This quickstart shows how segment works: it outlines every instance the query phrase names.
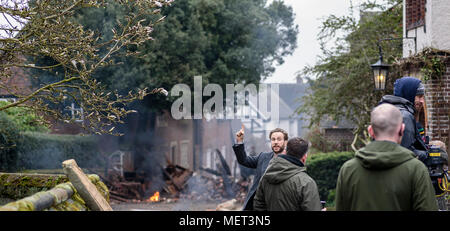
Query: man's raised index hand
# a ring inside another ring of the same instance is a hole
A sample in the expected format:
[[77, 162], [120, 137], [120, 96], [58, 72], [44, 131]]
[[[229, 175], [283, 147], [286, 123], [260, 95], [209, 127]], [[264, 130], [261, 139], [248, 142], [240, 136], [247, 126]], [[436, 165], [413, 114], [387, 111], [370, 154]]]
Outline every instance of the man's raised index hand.
[[243, 124], [241, 126], [241, 130], [239, 130], [236, 134], [236, 139], [237, 143], [242, 143], [244, 138], [244, 132], [245, 128]]

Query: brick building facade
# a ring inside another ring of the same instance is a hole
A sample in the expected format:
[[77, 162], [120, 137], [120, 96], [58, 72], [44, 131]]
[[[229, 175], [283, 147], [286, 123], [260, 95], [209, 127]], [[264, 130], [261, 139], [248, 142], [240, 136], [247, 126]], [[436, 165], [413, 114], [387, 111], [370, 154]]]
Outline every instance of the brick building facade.
[[430, 140], [439, 140], [443, 142], [447, 145], [447, 152], [449, 152], [450, 140], [450, 59], [448, 59], [444, 62], [445, 64], [445, 72], [440, 79], [433, 79], [426, 81], [425, 85], [426, 95], [427, 135], [430, 136]]
[[[449, 152], [450, 140], [450, 52], [440, 51], [433, 51], [432, 53], [424, 52], [417, 56], [403, 59], [399, 64], [402, 71], [400, 72], [401, 76], [409, 76], [418, 78], [425, 84], [425, 107], [423, 111], [417, 112], [418, 116], [416, 119], [424, 126], [426, 134], [431, 140], [439, 140], [445, 143], [447, 147], [447, 152]], [[432, 77], [425, 77], [423, 58], [421, 57], [430, 57], [438, 54], [441, 58], [439, 59], [442, 66], [442, 71], [441, 75]], [[417, 60], [421, 60], [418, 63]]]
[[3, 77], [1, 80], [0, 94], [0, 98], [7, 99], [15, 99], [15, 95], [17, 94], [22, 95], [26, 94], [30, 94], [32, 90], [32, 86], [30, 81], [27, 77], [25, 72], [23, 69], [15, 67], [11, 67], [9, 70], [10, 74], [9, 72], [10, 77], [9, 78]]
[[233, 141], [232, 120], [215, 120], [217, 119], [206, 120], [205, 118], [197, 120], [176, 120], [171, 117], [170, 112], [166, 111], [162, 114], [155, 117], [155, 129], [154, 133], [158, 140], [158, 151], [164, 153], [167, 160], [173, 163], [192, 170], [197, 170], [204, 168], [216, 169], [216, 163], [219, 161], [216, 149], [219, 150], [227, 162], [232, 171], [237, 168], [234, 153], [232, 149]]
[[403, 14], [403, 29], [404, 33], [403, 37], [415, 38], [415, 42], [414, 46], [404, 41], [403, 46], [403, 59], [396, 64], [400, 64], [401, 76], [412, 76], [421, 79], [425, 86], [425, 96], [426, 104], [423, 112], [419, 112], [419, 120], [424, 126], [427, 134], [431, 140], [439, 140], [443, 142], [447, 145], [447, 152], [450, 152], [450, 43], [450, 16], [448, 13], [450, 10], [450, 2], [441, 0], [404, 0], [403, 5], [404, 9]]

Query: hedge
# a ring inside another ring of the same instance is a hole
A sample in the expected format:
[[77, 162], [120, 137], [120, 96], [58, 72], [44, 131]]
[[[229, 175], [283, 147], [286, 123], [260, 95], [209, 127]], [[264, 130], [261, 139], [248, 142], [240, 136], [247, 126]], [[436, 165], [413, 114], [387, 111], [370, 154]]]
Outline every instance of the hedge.
[[75, 159], [80, 167], [85, 168], [90, 168], [99, 167], [104, 165], [104, 159], [101, 158], [98, 146], [98, 141], [97, 137], [93, 136], [65, 135], [61, 135], [33, 132], [23, 132], [15, 142], [15, 150], [6, 152], [0, 149], [0, 160], [5, 159], [9, 160], [6, 166], [4, 165], [0, 165], [0, 171], [14, 171], [28, 169], [60, 169], [62, 161], [69, 159]]
[[17, 142], [20, 138], [20, 134], [19, 130], [17, 126], [11, 119], [11, 118], [4, 113], [0, 111], [0, 170], [7, 171], [11, 171], [16, 169], [17, 159]]
[[25, 169], [48, 169], [61, 168], [61, 163], [68, 159], [75, 159], [81, 168], [88, 168], [97, 167], [103, 165], [103, 160], [99, 154], [98, 141], [96, 136], [63, 135], [58, 135], [32, 132], [22, 133], [22, 138], [18, 145], [18, 166]]
[[327, 201], [328, 195], [331, 190], [335, 189], [338, 175], [341, 167], [347, 160], [353, 158], [354, 154], [353, 152], [333, 152], [329, 153], [319, 153], [313, 154], [309, 156], [306, 163], [308, 175], [314, 179], [317, 184], [321, 200]]

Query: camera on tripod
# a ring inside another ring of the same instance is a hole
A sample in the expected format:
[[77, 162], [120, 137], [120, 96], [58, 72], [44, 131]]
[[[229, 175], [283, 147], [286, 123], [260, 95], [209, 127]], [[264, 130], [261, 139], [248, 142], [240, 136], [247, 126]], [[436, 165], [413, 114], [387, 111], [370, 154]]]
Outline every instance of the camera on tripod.
[[432, 145], [431, 145], [429, 149], [427, 151], [427, 157], [424, 161], [425, 165], [429, 168], [430, 177], [435, 178], [442, 178], [444, 175], [444, 167], [443, 169], [444, 164], [444, 160], [442, 156], [442, 152], [440, 148], [436, 146]]
[[435, 145], [429, 145], [429, 142], [426, 142], [427, 146], [427, 156], [423, 161], [428, 169], [431, 180], [435, 190], [435, 195], [442, 195], [448, 191], [447, 183], [448, 185], [448, 174], [447, 169], [444, 168], [444, 165], [447, 165], [447, 161], [448, 157], [439, 146]]

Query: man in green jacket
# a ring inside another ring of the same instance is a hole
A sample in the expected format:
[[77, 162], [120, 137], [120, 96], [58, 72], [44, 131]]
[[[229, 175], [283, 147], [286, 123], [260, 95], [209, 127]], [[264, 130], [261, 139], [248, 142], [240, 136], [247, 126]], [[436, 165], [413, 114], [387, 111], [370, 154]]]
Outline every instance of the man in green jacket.
[[301, 138], [296, 137], [289, 140], [287, 144], [287, 153], [278, 155], [271, 160], [267, 169], [259, 184], [254, 200], [254, 209], [260, 211], [321, 211], [321, 205], [317, 186], [314, 180], [305, 173], [306, 168], [304, 164], [306, 160], [309, 143]]
[[357, 151], [354, 158], [348, 161], [342, 166], [338, 177], [336, 191], [336, 210], [341, 211], [438, 211], [434, 190], [429, 174], [425, 165], [414, 156], [413, 152], [399, 145], [400, 144], [405, 127], [402, 121], [402, 116], [400, 111], [395, 106], [388, 104], [382, 104], [374, 108], [371, 114], [371, 124], [368, 128], [368, 132], [374, 140], [365, 147]]

